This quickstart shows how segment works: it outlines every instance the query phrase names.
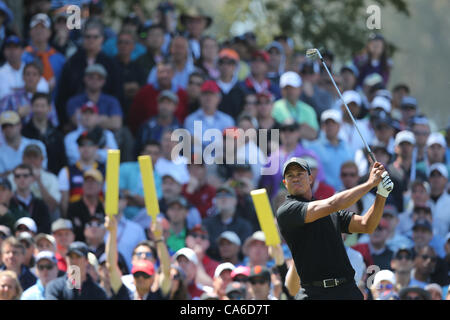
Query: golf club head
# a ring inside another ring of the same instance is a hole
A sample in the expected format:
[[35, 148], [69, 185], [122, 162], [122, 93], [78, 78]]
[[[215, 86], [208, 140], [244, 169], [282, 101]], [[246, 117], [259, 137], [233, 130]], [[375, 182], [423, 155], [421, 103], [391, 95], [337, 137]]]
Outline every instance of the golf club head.
[[311, 48], [306, 51], [306, 57], [310, 59], [315, 59], [319, 57], [320, 59], [320, 54], [319, 50], [315, 48]]

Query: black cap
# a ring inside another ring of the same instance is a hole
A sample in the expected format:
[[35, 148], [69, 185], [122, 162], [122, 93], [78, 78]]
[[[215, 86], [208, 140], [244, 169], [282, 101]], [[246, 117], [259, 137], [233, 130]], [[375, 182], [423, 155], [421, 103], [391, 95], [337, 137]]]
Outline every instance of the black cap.
[[178, 204], [185, 208], [188, 208], [189, 206], [188, 202], [187, 201], [184, 197], [178, 196], [180, 197], [176, 197], [167, 201], [167, 207], [169, 207], [175, 204]]
[[432, 231], [432, 226], [430, 222], [428, 220], [424, 219], [418, 219], [414, 224], [412, 229], [414, 230], [419, 227], [422, 227], [428, 229], [431, 233]]
[[290, 164], [297, 164], [299, 165], [308, 172], [308, 175], [312, 175], [311, 174], [310, 168], [306, 160], [303, 159], [298, 157], [291, 157], [290, 159], [286, 161], [283, 167], [283, 178], [285, 175], [286, 170]]
[[400, 252], [404, 252], [408, 253], [412, 258], [413, 254], [413, 253], [410, 247], [402, 246], [398, 248], [395, 252], [393, 257], [396, 258], [397, 258]]
[[281, 125], [280, 127], [280, 131], [293, 131], [299, 129], [300, 126], [299, 125], [297, 122], [292, 122], [294, 123], [286, 123]]
[[414, 292], [418, 294], [423, 300], [431, 300], [431, 294], [423, 288], [413, 286], [411, 287], [406, 287], [400, 290], [399, 294], [400, 300], [406, 300], [407, 294], [410, 292]]
[[271, 278], [271, 274], [269, 269], [267, 267], [259, 265], [255, 265], [257, 266], [252, 267], [250, 271], [249, 280], [255, 278], [260, 277], [270, 282]]
[[87, 257], [88, 255], [89, 250], [87, 245], [83, 242], [79, 241], [74, 241], [76, 242], [71, 243], [69, 247], [66, 255], [68, 256], [69, 255], [72, 253], [74, 253], [82, 257]]
[[12, 190], [12, 187], [10, 182], [7, 178], [3, 177], [0, 177], [0, 186], [2, 186], [10, 190]]

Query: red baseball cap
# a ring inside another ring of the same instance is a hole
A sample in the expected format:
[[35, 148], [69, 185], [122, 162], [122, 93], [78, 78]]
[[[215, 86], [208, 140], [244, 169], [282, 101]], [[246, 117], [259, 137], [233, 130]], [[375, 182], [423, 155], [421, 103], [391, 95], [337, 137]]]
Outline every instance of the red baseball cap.
[[236, 267], [231, 273], [231, 277], [232, 279], [237, 276], [239, 275], [243, 275], [248, 277], [250, 274], [250, 267], [241, 265], [241, 266]]
[[207, 92], [218, 93], [220, 92], [220, 88], [218, 86], [215, 81], [211, 80], [208, 80], [204, 82], [201, 87], [201, 92]]
[[134, 274], [138, 272], [143, 272], [151, 276], [154, 274], [154, 266], [152, 262], [151, 261], [142, 259], [137, 261], [133, 264], [131, 273]]
[[99, 113], [97, 105], [91, 101], [87, 101], [81, 108], [81, 112], [85, 112], [85, 111], [89, 110], [95, 113]]
[[269, 61], [269, 55], [266, 51], [260, 50], [256, 50], [258, 51], [254, 51], [252, 55], [252, 60], [255, 60], [257, 58], [262, 58], [267, 64]]

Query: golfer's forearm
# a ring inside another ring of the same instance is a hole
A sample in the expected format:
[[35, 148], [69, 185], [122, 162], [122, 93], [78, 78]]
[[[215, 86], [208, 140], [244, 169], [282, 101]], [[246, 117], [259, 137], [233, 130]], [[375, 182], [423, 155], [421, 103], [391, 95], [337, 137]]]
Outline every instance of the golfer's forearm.
[[373, 204], [364, 215], [363, 218], [363, 222], [367, 227], [367, 233], [373, 233], [378, 225], [383, 213], [386, 200], [386, 198], [380, 195], [377, 195], [375, 200]]
[[335, 211], [346, 209], [354, 204], [359, 200], [373, 188], [368, 182], [359, 185], [353, 188], [340, 192], [336, 194], [330, 198], [330, 204]]

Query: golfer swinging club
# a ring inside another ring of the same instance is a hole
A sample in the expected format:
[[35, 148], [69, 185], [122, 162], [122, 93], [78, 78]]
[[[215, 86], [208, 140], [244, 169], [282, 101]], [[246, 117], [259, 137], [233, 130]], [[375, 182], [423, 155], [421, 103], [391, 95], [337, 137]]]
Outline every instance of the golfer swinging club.
[[[386, 199], [393, 188], [393, 184], [382, 164], [378, 162], [374, 163], [367, 181], [351, 189], [340, 192], [327, 199], [314, 201], [312, 197], [311, 185], [312, 181], [309, 165], [304, 159], [295, 157], [285, 162], [283, 169], [283, 182], [289, 193], [285, 201], [279, 208], [276, 213], [279, 229], [293, 256], [294, 264], [301, 281], [301, 288], [295, 298], [299, 300], [308, 299], [352, 299], [363, 300], [363, 295], [356, 285], [354, 279], [355, 272], [350, 263], [340, 233], [372, 233], [377, 227], [383, 212]], [[365, 214], [360, 216], [345, 209], [351, 206], [372, 189], [377, 186], [377, 195], [375, 201]]]

